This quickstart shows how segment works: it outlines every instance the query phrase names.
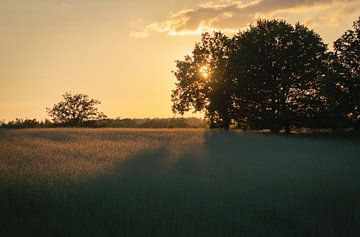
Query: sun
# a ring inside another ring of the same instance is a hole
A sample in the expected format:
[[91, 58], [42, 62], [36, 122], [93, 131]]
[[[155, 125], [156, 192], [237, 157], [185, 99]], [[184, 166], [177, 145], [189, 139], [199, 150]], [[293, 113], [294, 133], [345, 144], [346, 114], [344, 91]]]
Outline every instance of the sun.
[[200, 66], [199, 72], [201, 76], [205, 79], [207, 79], [210, 75], [210, 70], [208, 66], [206, 65], [201, 67]]

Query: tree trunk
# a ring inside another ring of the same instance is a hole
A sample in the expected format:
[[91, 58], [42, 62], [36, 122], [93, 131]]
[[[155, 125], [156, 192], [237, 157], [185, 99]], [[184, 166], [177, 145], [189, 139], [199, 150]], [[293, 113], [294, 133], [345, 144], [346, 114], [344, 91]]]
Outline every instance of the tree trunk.
[[271, 128], [271, 133], [278, 134], [280, 131], [280, 129], [276, 126], [275, 126]]
[[288, 125], [285, 125], [285, 134], [290, 134], [291, 132], [290, 125], [286, 124]]

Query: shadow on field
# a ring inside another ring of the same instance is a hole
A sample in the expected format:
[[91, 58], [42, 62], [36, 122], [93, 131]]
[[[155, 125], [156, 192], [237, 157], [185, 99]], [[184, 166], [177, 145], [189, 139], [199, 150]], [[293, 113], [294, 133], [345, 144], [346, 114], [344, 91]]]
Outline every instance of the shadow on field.
[[110, 173], [92, 178], [86, 182], [79, 184], [69, 184], [36, 192], [27, 192], [22, 188], [8, 190], [8, 195], [1, 195], [1, 236], [329, 236], [360, 236], [360, 169], [359, 148], [356, 144], [309, 139], [234, 133], [205, 132], [203, 145], [194, 144], [181, 148], [181, 152], [176, 152], [177, 146], [166, 143], [158, 149], [143, 151], [118, 164]]

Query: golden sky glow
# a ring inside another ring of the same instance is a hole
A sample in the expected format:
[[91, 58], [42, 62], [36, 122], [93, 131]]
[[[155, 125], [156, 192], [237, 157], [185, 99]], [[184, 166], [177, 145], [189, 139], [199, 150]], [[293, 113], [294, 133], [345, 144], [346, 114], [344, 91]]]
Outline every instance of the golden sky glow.
[[330, 44], [344, 32], [360, 14], [360, 2], [356, 0], [267, 0], [236, 1], [232, 0], [209, 1], [149, 0], [130, 1], [120, 0], [1, 0], [0, 8], [0, 119], [11, 120], [17, 117], [42, 119], [46, 117], [45, 107], [49, 107], [60, 100], [62, 94], [67, 91], [83, 93], [102, 101], [101, 110], [110, 117], [172, 117], [170, 95], [175, 81], [171, 72], [175, 66], [174, 61], [191, 52], [195, 41], [199, 41], [201, 32], [209, 30], [222, 30], [230, 34], [246, 26], [258, 18], [282, 18], [293, 23], [299, 21], [316, 30], [323, 38], [325, 42]]

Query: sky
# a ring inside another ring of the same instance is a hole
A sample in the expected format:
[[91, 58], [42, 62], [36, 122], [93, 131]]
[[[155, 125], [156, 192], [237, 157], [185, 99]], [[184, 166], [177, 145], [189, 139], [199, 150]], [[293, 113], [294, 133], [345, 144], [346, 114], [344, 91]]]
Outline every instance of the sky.
[[175, 60], [181, 59], [192, 51], [195, 42], [199, 41], [202, 32], [220, 30], [230, 35], [259, 19], [284, 19], [293, 24], [299, 21], [320, 34], [324, 41], [331, 48], [333, 42], [345, 32], [360, 15], [360, 0], [226, 0], [213, 1], [205, 0], [131, 0], [0, 0], [0, 120], [8, 121], [17, 118], [35, 118], [41, 120], [47, 117], [46, 107], [51, 107], [61, 100], [61, 95], [68, 91], [86, 94], [101, 101], [100, 110], [110, 117], [150, 118], [157, 117], [172, 117], [170, 95], [176, 81], [171, 71], [175, 69]]

